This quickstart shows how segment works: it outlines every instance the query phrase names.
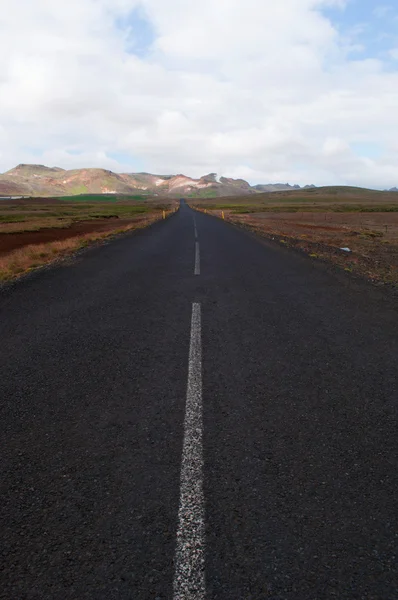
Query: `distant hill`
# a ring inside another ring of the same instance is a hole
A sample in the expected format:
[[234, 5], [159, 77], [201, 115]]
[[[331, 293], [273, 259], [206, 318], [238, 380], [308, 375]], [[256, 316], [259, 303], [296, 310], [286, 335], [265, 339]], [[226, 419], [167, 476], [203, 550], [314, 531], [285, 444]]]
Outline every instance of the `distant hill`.
[[[118, 174], [109, 170], [93, 168], [70, 170], [33, 164], [21, 164], [0, 176], [0, 195], [61, 196], [65, 195], [92, 194], [104, 193], [109, 194], [135, 194], [182, 197], [215, 197], [301, 189], [299, 185], [279, 184], [268, 184], [252, 186], [245, 180], [222, 177], [218, 180], [216, 173], [211, 173], [198, 179], [194, 179], [182, 174], [172, 175], [157, 175], [146, 173], [128, 173]], [[310, 188], [315, 186], [305, 186]]]
[[291, 185], [287, 183], [285, 184], [279, 183], [275, 183], [277, 184], [259, 184], [253, 187], [259, 192], [264, 192], [285, 191], [298, 189], [302, 188], [298, 185]]

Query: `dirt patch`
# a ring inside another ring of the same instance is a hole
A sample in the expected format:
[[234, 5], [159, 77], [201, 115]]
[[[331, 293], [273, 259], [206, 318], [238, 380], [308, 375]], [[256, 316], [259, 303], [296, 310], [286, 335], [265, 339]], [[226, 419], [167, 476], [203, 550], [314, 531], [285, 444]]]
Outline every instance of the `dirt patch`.
[[98, 219], [76, 223], [66, 228], [47, 228], [36, 231], [12, 233], [0, 233], [0, 256], [12, 251], [28, 245], [34, 245], [52, 242], [59, 241], [95, 232], [105, 232], [134, 223], [140, 223], [146, 220], [146, 216], [142, 216], [132, 219], [119, 219], [115, 218], [109, 219]]

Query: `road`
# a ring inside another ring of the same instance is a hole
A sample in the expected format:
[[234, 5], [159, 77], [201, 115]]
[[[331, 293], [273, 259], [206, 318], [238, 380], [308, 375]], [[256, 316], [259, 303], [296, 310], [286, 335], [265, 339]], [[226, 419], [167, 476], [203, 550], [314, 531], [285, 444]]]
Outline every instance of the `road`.
[[2, 561], [0, 597], [8, 600], [215, 599], [231, 600], [398, 599], [397, 556], [398, 547], [397, 399], [398, 318], [395, 300], [388, 293], [202, 213], [196, 213], [184, 205], [166, 221], [83, 254], [71, 264], [38, 274], [1, 293], [1, 505]]

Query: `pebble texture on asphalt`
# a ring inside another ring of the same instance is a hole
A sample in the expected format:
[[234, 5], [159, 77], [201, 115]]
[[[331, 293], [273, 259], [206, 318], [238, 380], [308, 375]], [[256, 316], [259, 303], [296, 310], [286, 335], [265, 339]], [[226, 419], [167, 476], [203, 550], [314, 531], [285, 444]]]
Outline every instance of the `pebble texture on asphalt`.
[[288, 250], [274, 246], [210, 216], [195, 214], [200, 248], [200, 276], [195, 276], [195, 241], [192, 211], [184, 204], [175, 216], [148, 229], [87, 252], [70, 265], [43, 272], [0, 294], [1, 376], [0, 380], [1, 466], [1, 523], [2, 538], [0, 598], [50, 600], [173, 599], [190, 341], [192, 303], [201, 304], [202, 416], [205, 586], [207, 599], [250, 600], [398, 599], [397, 558], [398, 547], [397, 384], [398, 319], [396, 301], [389, 294]]

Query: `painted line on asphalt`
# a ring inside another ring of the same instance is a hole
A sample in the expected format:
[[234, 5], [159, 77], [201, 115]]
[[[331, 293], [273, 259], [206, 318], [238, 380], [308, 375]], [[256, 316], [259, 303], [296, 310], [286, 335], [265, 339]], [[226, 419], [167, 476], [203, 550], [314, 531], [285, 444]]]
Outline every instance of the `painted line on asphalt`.
[[195, 246], [195, 267], [194, 274], [196, 275], [200, 275], [200, 250], [199, 243], [200, 242], [196, 241]]
[[189, 355], [188, 376], [183, 448], [180, 481], [180, 497], [175, 564], [174, 589], [173, 600], [205, 600], [205, 530], [203, 480], [203, 463], [202, 370], [201, 325], [201, 307], [200, 303], [194, 303], [192, 309], [191, 332]]
[[198, 238], [198, 234], [196, 220], [195, 215], [193, 218], [194, 225], [194, 229], [195, 239], [197, 242]]

